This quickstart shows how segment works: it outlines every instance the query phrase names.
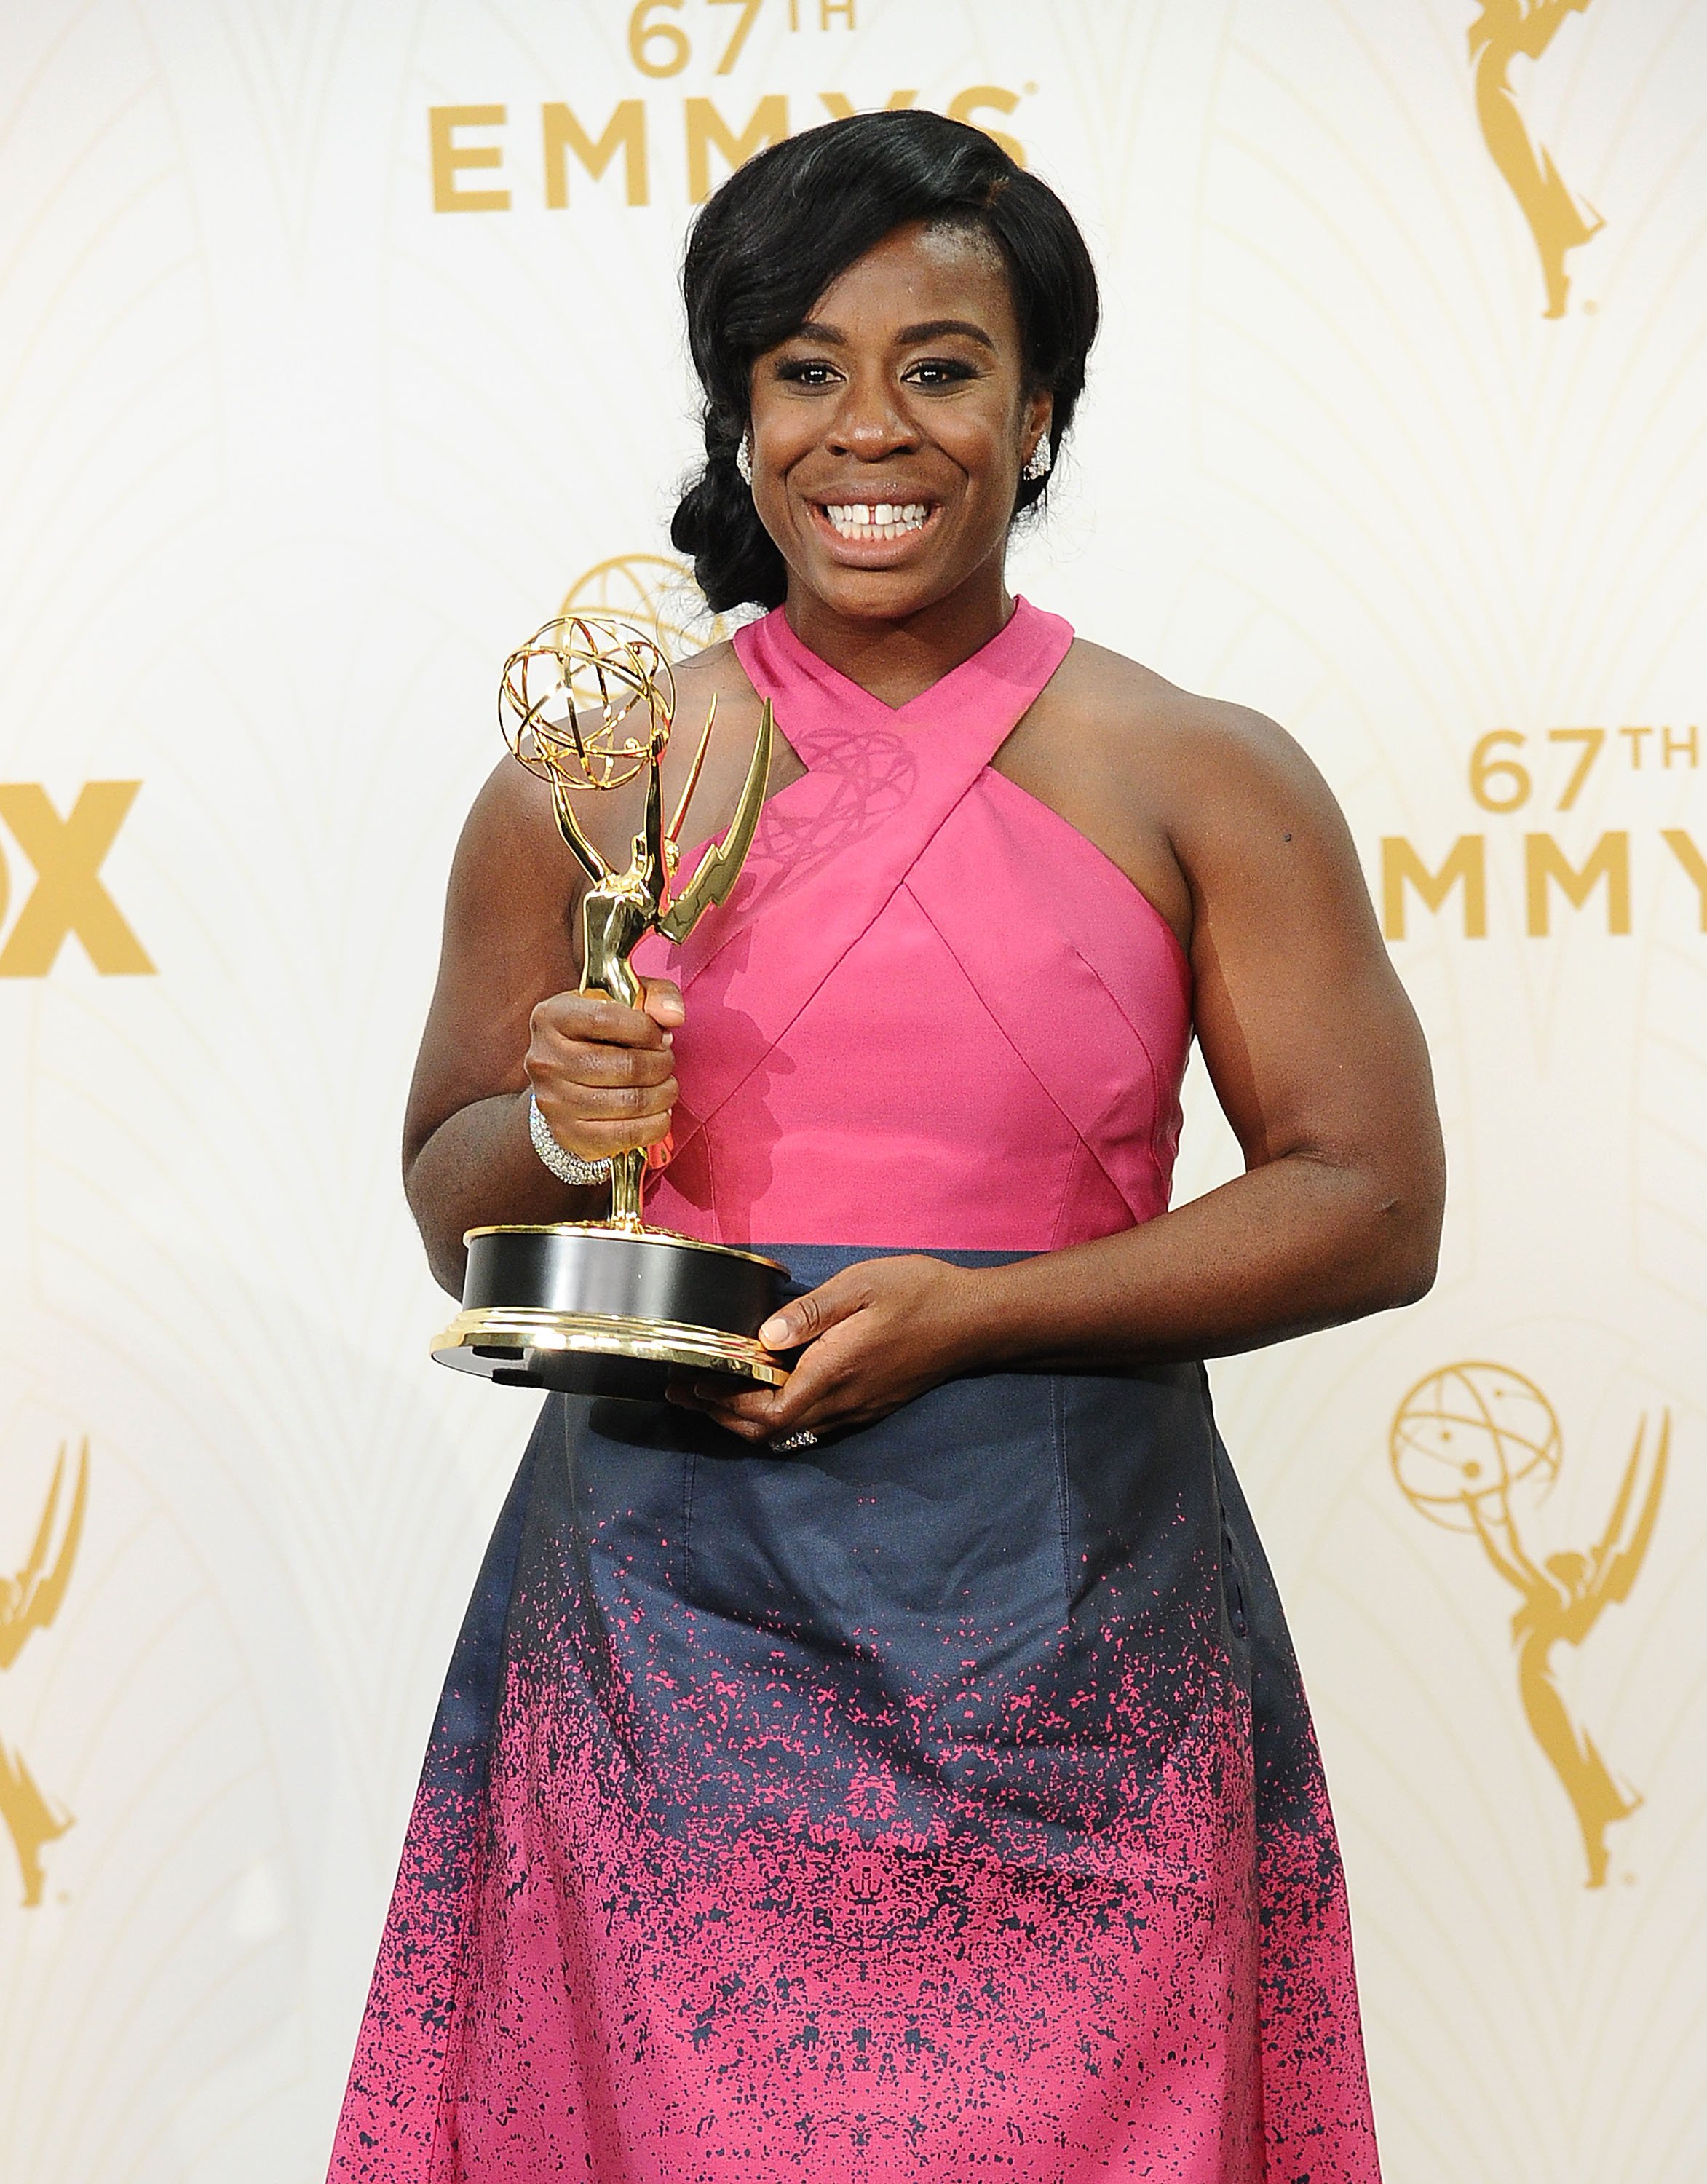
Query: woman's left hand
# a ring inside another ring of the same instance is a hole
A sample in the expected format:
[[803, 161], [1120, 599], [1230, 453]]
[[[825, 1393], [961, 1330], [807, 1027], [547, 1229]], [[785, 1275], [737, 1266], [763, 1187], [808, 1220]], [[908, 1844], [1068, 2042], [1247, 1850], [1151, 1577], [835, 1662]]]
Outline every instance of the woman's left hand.
[[976, 1357], [976, 1274], [926, 1256], [910, 1256], [863, 1261], [779, 1310], [759, 1330], [759, 1340], [773, 1352], [805, 1346], [784, 1386], [732, 1390], [729, 1383], [679, 1374], [670, 1390], [670, 1401], [699, 1411], [745, 1440], [761, 1444], [807, 1430], [818, 1434], [870, 1423], [970, 1366]]

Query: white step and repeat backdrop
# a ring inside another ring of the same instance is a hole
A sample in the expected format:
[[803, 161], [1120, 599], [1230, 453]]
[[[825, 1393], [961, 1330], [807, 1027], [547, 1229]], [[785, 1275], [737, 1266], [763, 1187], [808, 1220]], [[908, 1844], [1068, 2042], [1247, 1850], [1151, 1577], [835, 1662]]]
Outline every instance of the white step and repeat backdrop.
[[[1455, 1182], [1439, 1287], [1421, 1308], [1219, 1368], [1220, 1406], [1287, 1590], [1336, 1790], [1357, 1920], [1375, 2087], [1393, 2184], [1690, 2184], [1707, 2171], [1700, 1956], [1707, 1888], [1706, 1646], [1692, 1575], [1707, 1547], [1707, 6], [1693, 0], [17, 0], [0, 14], [0, 2170], [17, 2184], [298, 2184], [321, 2167], [436, 1684], [531, 1406], [428, 1363], [441, 1313], [398, 1192], [398, 1126], [459, 818], [493, 757], [496, 665], [566, 594], [682, 613], [664, 526], [694, 440], [673, 277], [691, 203], [759, 142], [848, 109], [918, 101], [1001, 131], [1080, 213], [1105, 275], [1109, 318], [1078, 437], [1018, 575], [1090, 636], [1289, 723], [1343, 795], [1436, 1057]], [[1226, 1172], [1227, 1135], [1199, 1096], [1181, 1173], [1187, 1192]]]

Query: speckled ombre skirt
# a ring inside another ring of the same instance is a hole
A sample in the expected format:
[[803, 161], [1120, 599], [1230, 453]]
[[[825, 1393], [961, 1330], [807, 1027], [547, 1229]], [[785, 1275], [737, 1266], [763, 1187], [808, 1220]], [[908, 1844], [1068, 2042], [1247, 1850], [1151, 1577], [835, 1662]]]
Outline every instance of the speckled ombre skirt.
[[[531, 2184], [550, 2177], [647, 2184], [768, 2184], [768, 2180], [1171, 2179], [1201, 2184], [1376, 2184], [1342, 1872], [1313, 1735], [1276, 1592], [1214, 1426], [1201, 1368], [1184, 1365], [1119, 1376], [999, 1373], [948, 1384], [873, 1426], [794, 1456], [757, 1455], [683, 1411], [548, 1399], [481, 1571], [433, 1734], [332, 2160], [340, 2184]], [[807, 1284], [867, 1253], [787, 1248], [781, 1254]]]

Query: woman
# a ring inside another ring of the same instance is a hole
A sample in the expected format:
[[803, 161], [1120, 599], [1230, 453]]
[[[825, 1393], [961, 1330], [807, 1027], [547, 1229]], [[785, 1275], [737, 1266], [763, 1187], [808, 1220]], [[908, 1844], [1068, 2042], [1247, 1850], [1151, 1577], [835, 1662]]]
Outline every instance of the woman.
[[[674, 525], [712, 604], [774, 610], [679, 671], [685, 719], [720, 701], [703, 808], [728, 821], [767, 695], [782, 739], [759, 836], [737, 893], [629, 1011], [574, 993], [576, 875], [538, 784], [501, 764], [475, 804], [452, 875], [443, 961], [407, 1123], [408, 1186], [437, 1276], [455, 1292], [465, 1226], [596, 1215], [599, 1160], [634, 1143], [669, 1149], [650, 1217], [686, 1234], [776, 1250], [804, 1290], [763, 1332], [800, 1362], [778, 1391], [682, 1383], [667, 1407], [548, 1401], [480, 1580], [429, 1755], [333, 2162], [344, 2180], [1126, 2178], [1370, 2184], [1376, 2176], [1339, 1864], [1313, 1739], [1276, 1597], [1213, 1424], [1200, 1361], [1410, 1301], [1432, 1280], [1443, 1169], [1423, 1043], [1377, 937], [1344, 823], [1309, 761], [1267, 721], [1186, 694], [1007, 593], [1004, 543], [1069, 431], [1097, 318], [1094, 276], [1065, 209], [978, 132], [921, 113], [837, 122], [754, 159], [703, 209], [684, 270], [708, 459]], [[1248, 1163], [1239, 1180], [1169, 1212], [1179, 1082], [1193, 1029]], [[620, 861], [637, 815], [614, 797], [587, 807]]]

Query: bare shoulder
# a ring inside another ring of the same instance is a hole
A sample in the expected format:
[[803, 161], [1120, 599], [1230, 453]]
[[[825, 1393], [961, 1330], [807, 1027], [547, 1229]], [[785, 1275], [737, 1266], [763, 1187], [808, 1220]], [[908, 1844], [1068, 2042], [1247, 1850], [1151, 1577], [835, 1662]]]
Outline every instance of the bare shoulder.
[[1199, 812], [1206, 791], [1241, 807], [1272, 800], [1334, 802], [1319, 772], [1298, 743], [1274, 720], [1250, 707], [1192, 693], [1134, 660], [1087, 641], [1077, 638], [1050, 689], [1060, 704], [1059, 729], [1081, 742], [1093, 762], [1150, 783], [1169, 806], [1182, 794]]
[[1080, 639], [998, 760], [1002, 770], [1081, 830], [1134, 881], [1187, 945], [1207, 905], [1260, 896], [1265, 879], [1291, 886], [1307, 871], [1351, 900], [1362, 892], [1357, 860], [1343, 815], [1322, 777], [1298, 744], [1273, 721], [1254, 709], [1189, 692], [1132, 659]]
[[531, 885], [559, 895], [572, 883], [573, 861], [559, 835], [549, 787], [507, 755], [496, 763], [477, 792], [464, 827], [457, 854], [458, 873], [477, 874], [487, 881], [500, 878], [505, 890]]
[[756, 718], [759, 703], [731, 640], [724, 640], [671, 663], [676, 688], [678, 710], [686, 725], [700, 722], [712, 698], [717, 699], [720, 714], [733, 706], [743, 711], [750, 709]]

